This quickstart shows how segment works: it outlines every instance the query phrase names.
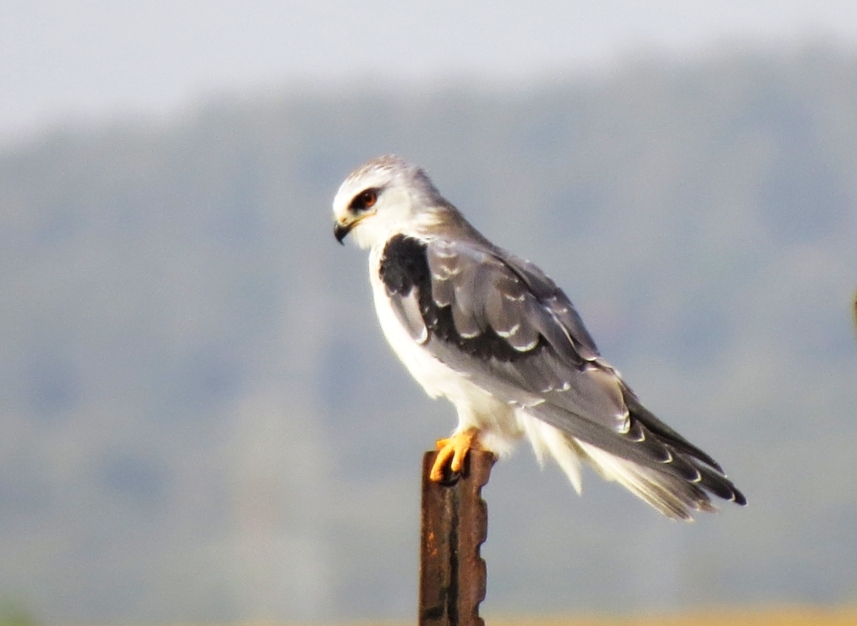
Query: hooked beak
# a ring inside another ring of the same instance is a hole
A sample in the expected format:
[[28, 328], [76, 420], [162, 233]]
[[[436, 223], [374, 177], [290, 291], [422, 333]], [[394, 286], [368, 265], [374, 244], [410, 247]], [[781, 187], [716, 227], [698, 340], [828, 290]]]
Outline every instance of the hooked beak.
[[334, 236], [340, 244], [344, 245], [344, 239], [358, 223], [369, 214], [357, 214], [356, 216], [350, 215], [345, 216], [345, 219], [341, 221], [337, 219], [334, 226]]
[[355, 225], [355, 222], [344, 224], [336, 222], [334, 226], [334, 235], [337, 241], [342, 245], [344, 245], [344, 239]]

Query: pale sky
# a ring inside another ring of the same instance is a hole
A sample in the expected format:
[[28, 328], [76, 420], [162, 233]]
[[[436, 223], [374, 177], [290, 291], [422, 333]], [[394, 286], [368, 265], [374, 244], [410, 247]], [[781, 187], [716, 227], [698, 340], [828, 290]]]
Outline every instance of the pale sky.
[[404, 81], [419, 84], [451, 76], [500, 83], [596, 70], [643, 49], [679, 59], [735, 43], [780, 47], [832, 40], [852, 50], [857, 42], [857, 0], [647, 0], [531, 1], [473, 0], [365, 0], [357, 1], [219, 0], [91, 0], [0, 0], [0, 145], [14, 143], [48, 125], [85, 123], [118, 116], [169, 115], [213, 93], [244, 95], [286, 92], [291, 84], [330, 86], [346, 80]]

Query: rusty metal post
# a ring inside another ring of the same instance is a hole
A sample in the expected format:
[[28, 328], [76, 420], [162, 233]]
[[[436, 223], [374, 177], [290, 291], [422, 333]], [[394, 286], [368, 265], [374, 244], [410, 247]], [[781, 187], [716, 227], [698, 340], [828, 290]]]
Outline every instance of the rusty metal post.
[[475, 450], [468, 453], [462, 474], [448, 482], [433, 482], [428, 477], [437, 453], [428, 451], [423, 457], [422, 488], [420, 590], [419, 601], [419, 626], [485, 626], [478, 613], [479, 605], [485, 596], [487, 575], [485, 562], [480, 555], [480, 547], [487, 537], [487, 505], [481, 497], [481, 489], [488, 481], [495, 458], [491, 453]]

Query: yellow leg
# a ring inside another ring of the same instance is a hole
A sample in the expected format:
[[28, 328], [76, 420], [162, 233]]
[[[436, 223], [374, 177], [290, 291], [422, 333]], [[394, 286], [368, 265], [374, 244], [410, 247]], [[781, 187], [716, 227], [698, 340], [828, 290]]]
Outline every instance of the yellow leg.
[[478, 439], [478, 430], [474, 428], [469, 428], [447, 439], [441, 439], [436, 442], [438, 453], [430, 473], [430, 480], [440, 483], [444, 478], [444, 469], [448, 462], [450, 470], [455, 473], [461, 472], [467, 454], [471, 448], [479, 450]]

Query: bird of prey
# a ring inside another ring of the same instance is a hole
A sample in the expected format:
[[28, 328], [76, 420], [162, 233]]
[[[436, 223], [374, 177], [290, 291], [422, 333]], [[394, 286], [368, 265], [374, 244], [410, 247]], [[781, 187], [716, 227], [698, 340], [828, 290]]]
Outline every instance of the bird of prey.
[[694, 511], [715, 511], [710, 495], [743, 505], [747, 502], [713, 458], [681, 436], [644, 407], [616, 370], [603, 358], [571, 302], [549, 277], [533, 264], [498, 247], [482, 236], [436, 188], [423, 170], [395, 156], [383, 156], [367, 162], [345, 178], [333, 201], [335, 238], [341, 243], [349, 233], [359, 246], [369, 250], [370, 281], [380, 325], [393, 350], [430, 397], [447, 397], [458, 411], [458, 426], [450, 437], [437, 441], [438, 455], [429, 477], [440, 482], [449, 471], [460, 472], [468, 450], [475, 447], [504, 457], [522, 435], [529, 440], [540, 463], [551, 455], [579, 493], [581, 489], [580, 464], [585, 461], [606, 479], [615, 480], [666, 516], [691, 521]]

